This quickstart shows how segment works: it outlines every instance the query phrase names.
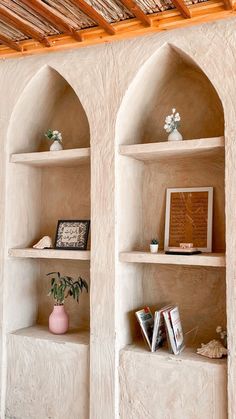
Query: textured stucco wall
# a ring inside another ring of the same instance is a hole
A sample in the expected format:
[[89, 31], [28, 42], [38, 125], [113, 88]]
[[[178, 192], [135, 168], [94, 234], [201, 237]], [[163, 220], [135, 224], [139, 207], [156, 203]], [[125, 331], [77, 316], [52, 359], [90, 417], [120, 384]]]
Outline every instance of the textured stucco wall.
[[[235, 101], [236, 93], [236, 62], [235, 47], [236, 41], [235, 18], [224, 21], [119, 42], [66, 52], [11, 60], [0, 60], [0, 133], [1, 149], [0, 158], [1, 184], [1, 232], [5, 230], [5, 192], [5, 156], [9, 123], [12, 112], [24, 89], [39, 69], [46, 65], [56, 69], [72, 86], [79, 98], [86, 112], [90, 127], [92, 153], [91, 162], [92, 167], [91, 188], [93, 231], [92, 252], [94, 248], [93, 258], [91, 262], [91, 337], [90, 354], [91, 358], [90, 405], [90, 414], [93, 419], [108, 419], [118, 417], [118, 383], [117, 376], [118, 352], [122, 330], [121, 315], [118, 298], [125, 299], [122, 309], [124, 313], [139, 303], [140, 294], [136, 295], [134, 280], [123, 282], [114, 281], [122, 276], [122, 268], [118, 263], [119, 244], [115, 222], [119, 215], [116, 192], [116, 175], [122, 169], [116, 156], [115, 137], [120, 141], [119, 132], [115, 132], [117, 113], [123, 97], [133, 78], [144, 63], [166, 42], [173, 44], [191, 56], [208, 76], [218, 92], [224, 107], [225, 117], [226, 152], [226, 201], [228, 249], [227, 292], [228, 297], [229, 325], [231, 352], [230, 364], [231, 368], [230, 383], [236, 382], [235, 354], [236, 346], [234, 328], [236, 319], [234, 303], [236, 296], [234, 284], [236, 273], [236, 235], [229, 234], [235, 227], [236, 222], [235, 203], [236, 177], [232, 176], [234, 170], [236, 151], [234, 146], [236, 111]], [[3, 293], [1, 299], [3, 331], [8, 321], [5, 310], [11, 297], [8, 288], [8, 279], [6, 275], [2, 284]], [[233, 385], [228, 389], [231, 402], [230, 418], [234, 418], [236, 414], [235, 405], [232, 401], [234, 397]], [[1, 241], [1, 256], [5, 261], [0, 268], [7, 267], [5, 242], [2, 234]], [[3, 333], [3, 380], [5, 376], [5, 334]], [[34, 90], [32, 92], [32, 101], [37, 101]], [[19, 120], [18, 130], [23, 129]], [[38, 118], [35, 113], [31, 119]], [[3, 383], [3, 401], [5, 386]], [[122, 338], [123, 343], [129, 338]], [[142, 92], [142, 84], [138, 87]], [[131, 298], [130, 292], [134, 292]], [[120, 284], [125, 288], [121, 289]]]

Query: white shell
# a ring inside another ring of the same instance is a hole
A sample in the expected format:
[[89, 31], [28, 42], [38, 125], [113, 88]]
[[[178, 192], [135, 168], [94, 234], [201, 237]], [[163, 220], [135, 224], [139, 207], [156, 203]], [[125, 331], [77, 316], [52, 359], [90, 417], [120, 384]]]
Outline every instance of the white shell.
[[216, 340], [213, 340], [206, 344], [201, 344], [201, 348], [198, 348], [196, 353], [209, 358], [221, 358], [226, 355], [227, 355], [227, 350], [220, 341]]
[[47, 236], [42, 237], [34, 246], [33, 244], [33, 248], [37, 249], [52, 248], [53, 246], [51, 237]]

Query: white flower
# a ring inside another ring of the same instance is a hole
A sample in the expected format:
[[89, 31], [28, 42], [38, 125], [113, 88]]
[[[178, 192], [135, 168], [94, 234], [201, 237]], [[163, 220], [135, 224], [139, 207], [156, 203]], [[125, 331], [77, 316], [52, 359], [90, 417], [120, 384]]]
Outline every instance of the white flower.
[[172, 114], [167, 116], [166, 115], [165, 121], [164, 128], [168, 134], [169, 133], [171, 132], [179, 126], [179, 122], [181, 118], [180, 117], [179, 113], [175, 113], [176, 111], [176, 109], [174, 107], [172, 110]]
[[222, 327], [221, 326], [217, 326], [216, 331], [217, 333], [221, 333], [222, 331]]
[[59, 132], [55, 130], [51, 133], [54, 135], [58, 135], [59, 133]]
[[60, 141], [62, 140], [62, 136], [60, 132], [58, 135], [59, 136], [57, 136]]

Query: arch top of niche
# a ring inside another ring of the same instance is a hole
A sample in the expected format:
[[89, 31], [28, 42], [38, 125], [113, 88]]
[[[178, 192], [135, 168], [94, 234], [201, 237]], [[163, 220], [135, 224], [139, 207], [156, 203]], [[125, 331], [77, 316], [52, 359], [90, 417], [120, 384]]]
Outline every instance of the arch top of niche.
[[7, 149], [9, 153], [18, 153], [44, 151], [49, 149], [49, 145], [47, 140], [44, 135], [49, 128], [60, 131], [63, 137], [63, 148], [68, 149], [90, 147], [90, 132], [88, 119], [84, 109], [79, 99], [74, 90], [65, 78], [56, 70], [50, 66], [45, 65], [32, 78], [24, 89], [13, 110], [9, 124]]
[[221, 100], [215, 88], [205, 73], [195, 61], [185, 52], [171, 44], [165, 44], [148, 59], [139, 70], [126, 91], [117, 115], [116, 130], [118, 144], [136, 144], [166, 141], [168, 135], [164, 129], [165, 116], [170, 115], [173, 107], [181, 114], [181, 122], [180, 131], [185, 139], [194, 139], [224, 136], [224, 113]]

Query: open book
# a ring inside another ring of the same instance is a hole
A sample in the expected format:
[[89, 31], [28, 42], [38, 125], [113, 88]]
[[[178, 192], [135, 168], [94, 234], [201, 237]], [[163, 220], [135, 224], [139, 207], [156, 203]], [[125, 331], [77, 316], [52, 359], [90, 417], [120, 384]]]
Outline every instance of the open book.
[[160, 310], [155, 312], [154, 317], [154, 324], [153, 331], [152, 344], [151, 351], [154, 352], [163, 345], [166, 339], [166, 331], [165, 322], [163, 314], [165, 311], [172, 307], [173, 306], [166, 306]]
[[136, 316], [139, 322], [145, 340], [149, 347], [152, 352], [154, 352], [161, 347], [167, 338], [170, 350], [176, 355], [182, 351], [184, 347], [184, 340], [181, 322], [180, 320], [179, 311], [177, 306], [170, 305], [165, 307], [160, 310], [155, 312], [154, 319], [149, 307], [145, 307], [145, 308], [136, 312]]
[[149, 307], [144, 307], [144, 309], [140, 310], [135, 313], [138, 321], [141, 327], [141, 329], [144, 339], [148, 345], [151, 350], [152, 344], [153, 329], [154, 323], [153, 316], [151, 312]]
[[165, 321], [168, 339], [169, 346], [172, 352], [176, 355], [178, 355], [184, 348], [184, 339], [182, 327], [179, 312], [179, 310], [177, 306], [172, 306], [163, 312], [163, 314]]

